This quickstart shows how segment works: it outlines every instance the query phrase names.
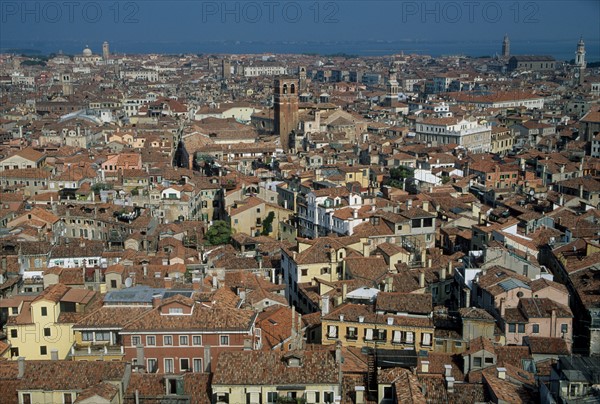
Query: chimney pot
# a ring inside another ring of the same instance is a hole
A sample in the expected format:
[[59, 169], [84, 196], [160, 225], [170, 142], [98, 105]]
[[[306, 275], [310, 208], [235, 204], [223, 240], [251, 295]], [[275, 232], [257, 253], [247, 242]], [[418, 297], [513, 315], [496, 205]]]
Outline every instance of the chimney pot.
[[429, 371], [429, 361], [422, 361], [421, 364], [421, 372], [424, 373], [428, 373]]
[[506, 368], [500, 367], [498, 368], [497, 369], [497, 377], [502, 380], [506, 380]]

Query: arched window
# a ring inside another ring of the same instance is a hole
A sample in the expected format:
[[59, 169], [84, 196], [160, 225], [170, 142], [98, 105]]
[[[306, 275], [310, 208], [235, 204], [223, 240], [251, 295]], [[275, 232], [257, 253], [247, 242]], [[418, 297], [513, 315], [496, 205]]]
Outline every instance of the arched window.
[[291, 94], [295, 94], [295, 84], [291, 84]]
[[287, 94], [287, 84], [284, 84], [283, 87], [283, 94]]

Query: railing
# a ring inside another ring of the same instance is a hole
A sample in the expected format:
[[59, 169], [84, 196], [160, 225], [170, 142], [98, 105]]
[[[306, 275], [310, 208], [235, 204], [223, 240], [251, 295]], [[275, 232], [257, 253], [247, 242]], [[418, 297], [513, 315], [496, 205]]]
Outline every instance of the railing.
[[71, 348], [70, 353], [70, 357], [96, 356], [120, 356], [124, 355], [124, 346], [95, 345], [90, 345], [86, 346], [74, 344]]

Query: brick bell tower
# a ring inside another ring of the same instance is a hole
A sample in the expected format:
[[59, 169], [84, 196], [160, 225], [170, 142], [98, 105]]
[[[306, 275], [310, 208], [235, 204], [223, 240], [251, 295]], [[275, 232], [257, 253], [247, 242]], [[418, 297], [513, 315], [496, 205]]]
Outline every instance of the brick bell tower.
[[274, 82], [274, 124], [275, 134], [280, 137], [281, 145], [284, 152], [288, 152], [290, 148], [290, 133], [297, 129], [298, 121], [298, 98], [299, 84], [298, 79], [292, 78], [277, 78]]

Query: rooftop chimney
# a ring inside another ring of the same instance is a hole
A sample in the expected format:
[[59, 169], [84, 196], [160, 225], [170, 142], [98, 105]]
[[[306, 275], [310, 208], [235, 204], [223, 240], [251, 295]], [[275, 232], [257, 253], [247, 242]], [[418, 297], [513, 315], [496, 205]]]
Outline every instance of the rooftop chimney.
[[172, 289], [173, 284], [172, 280], [173, 279], [169, 277], [165, 277], [164, 280], [164, 284], [166, 289]]
[[342, 301], [343, 303], [346, 299], [347, 291], [347, 284], [343, 283], [345, 284], [342, 284]]
[[16, 376], [20, 379], [23, 378], [25, 371], [25, 357], [18, 357], [18, 376]]
[[141, 373], [143, 373], [145, 369], [145, 365], [144, 348], [140, 343], [136, 347], [136, 355], [138, 370]]
[[454, 393], [454, 386], [455, 378], [450, 376], [445, 378], [446, 389], [448, 393]]
[[445, 377], [451, 377], [452, 375], [452, 366], [449, 364], [445, 364], [444, 367], [445, 373]]
[[192, 282], [193, 290], [195, 290], [196, 291], [201, 289], [201, 279], [199, 278], [194, 278], [193, 280], [192, 278]]
[[429, 371], [429, 361], [421, 361], [421, 373], [428, 373]]
[[506, 380], [506, 368], [500, 367], [498, 368], [497, 369], [497, 377], [502, 380]]
[[421, 288], [425, 287], [425, 274], [424, 272], [420, 272], [419, 275], [419, 287]]
[[322, 296], [322, 306], [321, 308], [322, 316], [324, 316], [328, 315], [329, 311], [329, 296]]
[[152, 296], [152, 304], [153, 308], [157, 308], [160, 304], [162, 299], [162, 295], [158, 294], [156, 294]]

